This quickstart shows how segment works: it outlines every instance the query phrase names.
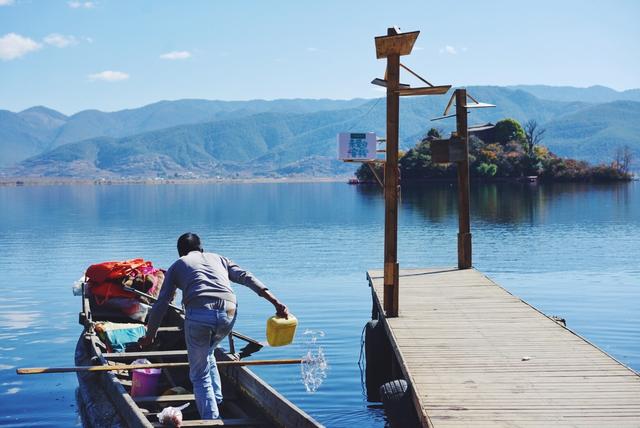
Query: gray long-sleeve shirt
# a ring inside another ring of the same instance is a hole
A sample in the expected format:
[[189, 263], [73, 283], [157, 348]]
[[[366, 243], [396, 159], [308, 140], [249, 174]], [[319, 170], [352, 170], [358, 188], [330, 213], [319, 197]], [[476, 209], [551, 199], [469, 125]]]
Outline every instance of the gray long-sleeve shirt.
[[232, 261], [215, 253], [206, 253], [198, 251], [191, 251], [190, 253], [182, 257], [172, 264], [166, 272], [164, 281], [157, 301], [153, 306], [149, 314], [147, 328], [147, 335], [154, 336], [164, 316], [177, 288], [182, 289], [182, 301], [185, 307], [196, 307], [215, 298], [219, 298], [236, 303], [236, 297], [230, 285], [230, 281], [246, 286], [258, 294], [267, 288], [249, 272], [244, 270]]

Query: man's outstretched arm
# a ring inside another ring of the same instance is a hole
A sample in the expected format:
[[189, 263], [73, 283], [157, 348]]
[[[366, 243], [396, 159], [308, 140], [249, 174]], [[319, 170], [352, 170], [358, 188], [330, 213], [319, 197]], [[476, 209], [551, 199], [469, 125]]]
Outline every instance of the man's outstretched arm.
[[246, 286], [251, 289], [257, 294], [273, 304], [276, 310], [276, 314], [280, 317], [288, 318], [289, 312], [287, 306], [278, 300], [276, 296], [269, 291], [267, 287], [250, 272], [243, 269], [234, 262], [228, 259], [224, 258], [227, 268], [230, 280], [236, 283]]

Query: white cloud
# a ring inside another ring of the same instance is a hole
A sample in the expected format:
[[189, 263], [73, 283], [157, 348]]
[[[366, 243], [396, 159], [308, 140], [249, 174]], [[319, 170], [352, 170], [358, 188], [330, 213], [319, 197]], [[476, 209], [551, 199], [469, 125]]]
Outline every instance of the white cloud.
[[191, 57], [191, 53], [188, 51], [173, 51], [160, 55], [161, 60], [162, 59], [171, 60], [178, 60], [187, 59]]
[[89, 9], [87, 8], [92, 8], [95, 6], [95, 2], [89, 1], [70, 1], [67, 3], [69, 7], [75, 9], [82, 8]]
[[438, 51], [441, 53], [445, 53], [453, 55], [456, 55], [458, 52], [456, 48], [452, 46], [448, 45]]
[[114, 82], [126, 80], [130, 77], [128, 74], [123, 72], [107, 70], [108, 71], [103, 71], [99, 73], [91, 74], [88, 76], [89, 80], [94, 81], [101, 81]]
[[29, 38], [13, 33], [9, 33], [0, 38], [0, 59], [7, 61], [15, 59], [25, 55], [30, 52], [40, 49], [42, 45]]
[[94, 39], [93, 41], [93, 38], [89, 37], [83, 37], [84, 40], [89, 43], [93, 43]]
[[0, 0], [0, 6], [9, 6], [13, 4], [14, 4], [14, 0]]
[[53, 33], [48, 35], [43, 39], [46, 44], [52, 45], [59, 48], [63, 48], [69, 46], [74, 45], [78, 43], [76, 37], [69, 35], [64, 35], [56, 33]]

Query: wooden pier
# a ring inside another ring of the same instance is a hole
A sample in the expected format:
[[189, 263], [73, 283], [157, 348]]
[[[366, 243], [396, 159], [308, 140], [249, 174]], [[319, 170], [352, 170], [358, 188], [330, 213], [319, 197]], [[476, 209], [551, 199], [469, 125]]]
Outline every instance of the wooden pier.
[[408, 381], [411, 397], [423, 427], [640, 427], [640, 376], [587, 341], [499, 286], [475, 269], [402, 269], [399, 276], [399, 313], [397, 317], [385, 317], [383, 306], [383, 271], [368, 271], [374, 304], [385, 329], [403, 378]]

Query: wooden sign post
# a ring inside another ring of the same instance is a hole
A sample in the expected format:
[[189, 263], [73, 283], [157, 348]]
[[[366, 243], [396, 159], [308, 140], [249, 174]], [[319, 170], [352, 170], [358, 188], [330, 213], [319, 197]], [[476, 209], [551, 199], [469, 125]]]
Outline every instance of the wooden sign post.
[[[375, 37], [376, 55], [378, 59], [387, 58], [386, 79], [376, 79], [371, 83], [386, 86], [387, 105], [386, 132], [386, 157], [384, 175], [385, 220], [384, 263], [384, 290], [383, 305], [387, 317], [397, 317], [399, 310], [399, 265], [397, 259], [398, 203], [399, 173], [398, 165], [399, 137], [399, 96], [444, 94], [451, 86], [434, 86], [400, 63], [400, 56], [409, 55], [419, 34], [419, 31], [400, 33], [398, 28], [388, 28], [386, 36]], [[399, 81], [400, 75], [400, 66], [429, 85], [425, 87], [411, 88], [407, 85], [401, 85]]]
[[398, 190], [399, 180], [398, 166], [399, 134], [399, 83], [400, 63], [399, 58], [401, 54], [406, 55], [410, 53], [419, 32], [400, 34], [393, 28], [389, 28], [386, 37], [376, 37], [376, 53], [378, 58], [387, 58], [386, 77], [387, 85], [386, 140], [386, 162], [384, 172], [385, 228], [384, 253], [384, 307], [387, 317], [397, 317], [399, 302], [399, 266], [397, 259]]
[[[456, 116], [456, 131], [450, 139], [431, 140], [431, 149], [432, 161], [436, 163], [457, 163], [459, 218], [458, 247], [458, 269], [468, 269], [472, 267], [472, 236], [470, 230], [469, 162], [469, 144], [468, 109], [494, 107], [496, 105], [485, 103], [481, 103], [467, 93], [465, 88], [456, 89], [442, 116], [431, 120], [438, 120]], [[456, 113], [452, 115], [447, 115], [454, 99], [456, 103]]]
[[457, 162], [458, 192], [459, 218], [458, 247], [458, 269], [468, 269], [472, 267], [472, 242], [470, 230], [469, 162], [468, 137], [467, 102], [467, 96], [466, 89], [456, 89], [455, 93], [456, 103], [456, 114], [457, 136], [462, 142], [463, 146], [463, 155], [461, 160]]

